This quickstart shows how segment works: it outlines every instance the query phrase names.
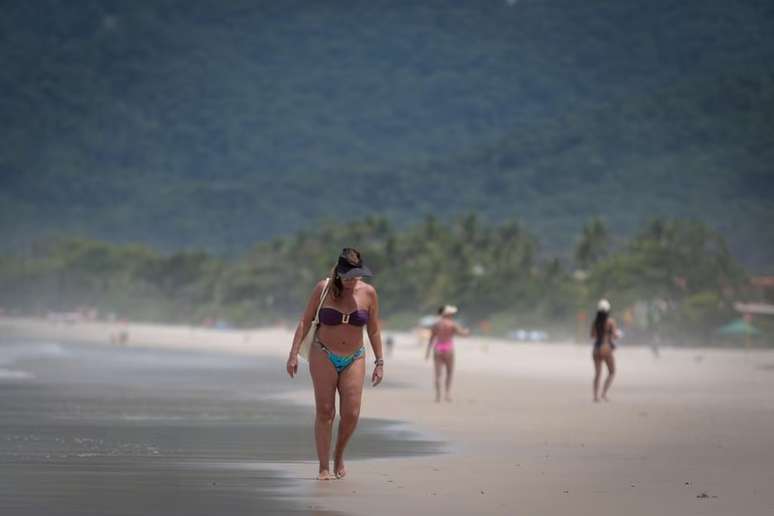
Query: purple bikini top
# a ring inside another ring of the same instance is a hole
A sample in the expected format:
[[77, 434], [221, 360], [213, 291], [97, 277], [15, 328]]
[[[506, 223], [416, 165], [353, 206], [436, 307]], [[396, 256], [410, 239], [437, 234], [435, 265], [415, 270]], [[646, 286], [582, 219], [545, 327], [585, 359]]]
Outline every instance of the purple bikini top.
[[361, 327], [367, 324], [369, 318], [369, 314], [368, 310], [360, 309], [347, 314], [342, 313], [335, 309], [326, 307], [320, 309], [319, 316], [319, 322], [325, 325], [332, 326], [343, 324], [348, 324]]

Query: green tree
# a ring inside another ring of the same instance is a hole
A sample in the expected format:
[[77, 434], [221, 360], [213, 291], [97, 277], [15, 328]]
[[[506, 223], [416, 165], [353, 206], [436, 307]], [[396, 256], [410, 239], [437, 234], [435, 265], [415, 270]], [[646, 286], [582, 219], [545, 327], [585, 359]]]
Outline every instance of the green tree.
[[583, 270], [589, 270], [596, 263], [608, 255], [609, 251], [610, 239], [609, 232], [606, 225], [602, 219], [595, 217], [583, 227], [582, 233], [580, 238], [576, 245], [575, 252], [575, 261], [578, 267]]

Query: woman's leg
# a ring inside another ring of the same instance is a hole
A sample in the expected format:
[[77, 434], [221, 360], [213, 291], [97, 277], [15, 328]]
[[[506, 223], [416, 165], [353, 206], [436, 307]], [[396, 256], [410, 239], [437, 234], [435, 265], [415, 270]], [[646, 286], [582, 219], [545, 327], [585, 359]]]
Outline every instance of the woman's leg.
[[339, 374], [338, 383], [338, 388], [340, 399], [340, 422], [337, 435], [337, 441], [334, 456], [334, 473], [339, 478], [346, 475], [346, 470], [344, 464], [344, 450], [358, 423], [361, 404], [365, 372], [365, 359], [362, 357], [357, 359], [348, 367]]
[[601, 372], [602, 359], [599, 353], [595, 349], [592, 355], [593, 359], [595, 372], [594, 376], [593, 385], [593, 401], [597, 402], [599, 399], [598, 393], [599, 391], [599, 384]]
[[309, 366], [314, 388], [316, 409], [315, 428], [315, 441], [319, 462], [319, 479], [324, 480], [331, 478], [329, 465], [332, 425], [335, 414], [335, 395], [338, 378], [335, 368], [331, 363], [326, 354], [317, 344], [313, 343], [310, 350], [309, 359]]
[[445, 397], [446, 401], [451, 401], [450, 389], [452, 381], [454, 365], [454, 352], [448, 352], [443, 355], [445, 355], [446, 376], [445, 387]]
[[616, 369], [614, 356], [612, 351], [605, 357], [605, 361], [608, 370], [608, 374], [603, 386], [602, 395], [603, 400], [607, 401], [607, 393], [613, 381], [615, 374]]
[[440, 379], [443, 366], [443, 356], [441, 353], [435, 352], [433, 357], [434, 363], [434, 383], [436, 395], [435, 401], [440, 403], [441, 399], [441, 381]]

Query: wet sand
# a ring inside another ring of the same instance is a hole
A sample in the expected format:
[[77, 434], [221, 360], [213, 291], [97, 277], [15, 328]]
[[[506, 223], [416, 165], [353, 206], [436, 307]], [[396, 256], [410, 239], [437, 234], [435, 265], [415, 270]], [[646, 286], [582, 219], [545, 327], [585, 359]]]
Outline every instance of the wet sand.
[[[566, 344], [524, 344], [471, 338], [458, 340], [458, 369], [452, 403], [433, 403], [432, 368], [412, 335], [397, 335], [395, 355], [387, 359], [386, 378], [400, 389], [365, 388], [363, 417], [409, 422], [411, 427], [448, 442], [447, 453], [410, 457], [353, 459], [348, 463], [349, 475], [344, 481], [313, 482], [314, 462], [283, 461], [275, 467], [290, 479], [297, 479], [307, 488], [303, 491], [285, 492], [302, 511], [316, 508], [353, 514], [385, 515], [423, 513], [469, 514], [678, 515], [773, 515], [774, 509], [774, 352], [664, 348], [657, 359], [648, 348], [627, 348], [625, 340], [617, 352], [619, 373], [610, 395], [612, 402], [594, 404], [591, 400], [591, 364], [589, 347]], [[229, 336], [218, 347], [283, 363], [290, 333], [273, 330], [248, 337]], [[272, 401], [292, 401], [299, 410], [310, 410], [311, 394], [302, 384], [299, 389], [270, 393]], [[372, 438], [360, 427], [352, 444], [371, 450]], [[402, 428], [386, 430], [403, 447]], [[193, 330], [178, 329], [180, 337]], [[159, 336], [155, 346], [166, 345]]]
[[[276, 360], [213, 353], [102, 346], [87, 344], [28, 341], [0, 337], [0, 415], [0, 514], [24, 516], [28, 515], [273, 514], [304, 513], [317, 507], [313, 500], [288, 497], [288, 493], [309, 493], [314, 482], [309, 462], [314, 456], [311, 410], [277, 398], [288, 389], [309, 390], [308, 381], [288, 382]], [[359, 442], [352, 444], [352, 458], [362, 458], [435, 453], [441, 445], [388, 421], [363, 418]], [[292, 475], [283, 469], [285, 463], [305, 463], [307, 475]]]

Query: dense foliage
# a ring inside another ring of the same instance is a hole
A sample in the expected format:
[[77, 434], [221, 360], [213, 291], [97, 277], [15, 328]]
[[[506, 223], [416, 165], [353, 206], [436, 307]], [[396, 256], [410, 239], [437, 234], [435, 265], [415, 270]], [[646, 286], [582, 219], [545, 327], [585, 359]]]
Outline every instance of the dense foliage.
[[[328, 274], [341, 247], [357, 245], [376, 275], [372, 280], [379, 290], [383, 315], [391, 328], [412, 325], [424, 314], [433, 313], [440, 303], [458, 303], [467, 322], [476, 325], [486, 320], [497, 334], [526, 325], [541, 325], [566, 336], [573, 333], [578, 314], [589, 314], [601, 296], [609, 296], [619, 314], [638, 305], [658, 306], [654, 319], [631, 325], [643, 335], [660, 334], [682, 342], [704, 339], [718, 326], [734, 317], [732, 304], [744, 289], [745, 275], [728, 252], [721, 236], [699, 223], [662, 219], [651, 220], [633, 240], [598, 257], [586, 271], [556, 259], [538, 259], [539, 241], [516, 220], [498, 225], [485, 225], [473, 214], [447, 224], [431, 217], [404, 230], [396, 230], [383, 218], [371, 218], [343, 227], [328, 225], [313, 233], [302, 232], [256, 245], [250, 252], [229, 261], [196, 251], [161, 254], [146, 247], [80, 240], [54, 241], [38, 245], [25, 254], [5, 255], [0, 261], [0, 305], [9, 311], [44, 314], [48, 311], [70, 311], [80, 307], [98, 307], [102, 314], [113, 313], [122, 318], [201, 323], [218, 319], [243, 326], [296, 320], [316, 282]], [[578, 240], [578, 250], [587, 248], [587, 240], [607, 231], [601, 220], [591, 220]]]
[[[192, 248], [241, 253], [253, 243], [307, 228], [321, 218], [354, 227], [368, 214], [383, 216], [402, 229], [433, 213], [440, 221], [473, 211], [481, 227], [517, 218], [528, 223], [550, 254], [571, 257], [573, 239], [589, 217], [604, 217], [614, 234], [633, 235], [643, 222], [657, 216], [697, 218], [721, 232], [742, 262], [762, 270], [774, 263], [770, 221], [774, 219], [774, 5], [768, 0], [605, 0], [601, 1], [405, 0], [340, 1], [286, 0], [281, 2], [174, 0], [72, 2], [41, 0], [4, 2], [0, 26], [0, 117], [3, 127], [0, 151], [0, 228], [6, 248], [68, 233], [115, 242], [139, 241], [167, 251]], [[187, 266], [210, 266], [211, 258], [190, 261]], [[438, 296], [456, 287], [438, 284]], [[143, 249], [151, 263], [162, 259]]]

